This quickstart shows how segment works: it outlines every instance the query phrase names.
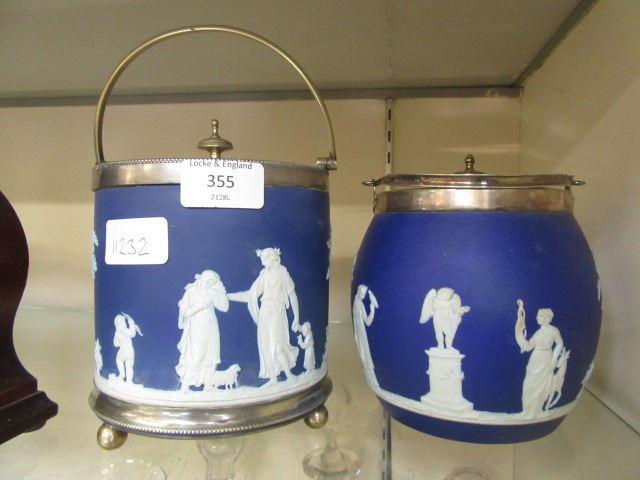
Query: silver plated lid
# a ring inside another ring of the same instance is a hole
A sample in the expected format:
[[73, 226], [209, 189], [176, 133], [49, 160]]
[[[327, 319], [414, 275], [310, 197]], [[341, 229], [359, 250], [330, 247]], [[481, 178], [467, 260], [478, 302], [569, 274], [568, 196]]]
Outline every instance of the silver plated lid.
[[[475, 159], [472, 154], [465, 157], [465, 170], [451, 174], [392, 174], [362, 183], [367, 186], [372, 186], [374, 191], [374, 212], [482, 210], [487, 211], [540, 211], [573, 212], [573, 197], [570, 186], [584, 185], [584, 182], [575, 180], [572, 175], [558, 174], [534, 175], [490, 175], [474, 169]], [[378, 187], [383, 187], [385, 191], [380, 191]]]

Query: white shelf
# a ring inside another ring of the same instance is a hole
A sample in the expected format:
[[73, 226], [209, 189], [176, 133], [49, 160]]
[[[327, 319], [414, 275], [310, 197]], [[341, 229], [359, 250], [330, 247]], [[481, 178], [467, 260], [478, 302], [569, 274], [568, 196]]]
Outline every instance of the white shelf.
[[[392, 480], [441, 480], [453, 469], [463, 466], [471, 466], [484, 470], [494, 480], [614, 479], [619, 480], [639, 478], [640, 436], [588, 392], [584, 393], [576, 408], [552, 435], [537, 441], [515, 445], [478, 445], [449, 441], [422, 434], [393, 421], [391, 425], [391, 450], [383, 453], [381, 408], [365, 382], [357, 356], [350, 323], [331, 323], [330, 328], [330, 375], [334, 381], [346, 385], [351, 401], [338, 442], [363, 458], [362, 480], [383, 479], [386, 458], [390, 463]], [[59, 414], [38, 431], [21, 435], [0, 446], [0, 462], [3, 478], [15, 480], [87, 480], [87, 472], [96, 470], [102, 466], [132, 458], [150, 461], [159, 465], [167, 472], [169, 480], [192, 480], [204, 476], [204, 461], [195, 447], [195, 441], [160, 439], [131, 435], [122, 448], [112, 451], [102, 451], [94, 439], [100, 422], [88, 407], [87, 398], [92, 386], [93, 360], [93, 312], [88, 310], [46, 309], [21, 308], [14, 326], [14, 338], [18, 355], [27, 370], [38, 378], [40, 388], [59, 405]], [[238, 462], [236, 479], [279, 479], [294, 480], [307, 478], [302, 470], [302, 460], [305, 454], [322, 444], [323, 432], [310, 430], [302, 421], [270, 431], [247, 436], [244, 450]]]
[[[131, 435], [121, 448], [106, 452], [96, 444], [96, 432], [101, 423], [88, 406], [88, 395], [92, 388], [94, 331], [93, 312], [88, 310], [46, 309], [21, 309], [18, 313], [14, 327], [14, 339], [18, 356], [27, 370], [38, 379], [38, 387], [59, 405], [59, 413], [40, 430], [23, 434], [0, 445], [0, 478], [10, 480], [88, 480], [88, 472], [97, 471], [100, 467], [130, 459], [141, 459], [160, 465], [168, 475], [168, 480], [191, 480], [204, 478], [205, 463], [192, 440], [161, 439]], [[339, 441], [358, 453], [363, 459], [363, 479], [380, 479], [380, 407], [365, 383], [356, 355], [351, 326], [347, 324], [331, 324], [331, 366], [333, 382], [348, 382], [347, 389], [353, 401], [344, 428], [345, 435], [339, 434]], [[253, 479], [303, 480], [307, 478], [301, 468], [304, 455], [323, 444], [323, 432], [310, 429], [301, 421], [269, 431], [246, 436], [245, 448], [238, 461], [236, 480]]]
[[538, 440], [520, 444], [494, 445], [478, 445], [445, 440], [422, 434], [395, 421], [391, 421], [391, 467], [393, 480], [443, 480], [448, 473], [460, 467], [472, 467], [483, 471], [493, 480], [574, 480], [637, 479], [640, 462], [640, 435], [623, 422], [595, 397], [588, 392], [584, 392], [575, 408], [553, 434]]

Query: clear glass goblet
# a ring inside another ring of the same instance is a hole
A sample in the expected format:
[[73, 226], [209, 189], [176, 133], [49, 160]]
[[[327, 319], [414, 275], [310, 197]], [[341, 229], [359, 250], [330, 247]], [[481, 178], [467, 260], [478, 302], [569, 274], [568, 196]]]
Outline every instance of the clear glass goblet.
[[198, 448], [200, 452], [205, 459], [207, 465], [204, 480], [232, 480], [235, 475], [235, 470], [236, 462], [242, 451], [244, 446], [244, 437], [240, 436], [231, 436], [233, 437], [211, 438], [202, 439], [197, 441]]
[[316, 480], [344, 480], [354, 478], [360, 474], [362, 462], [358, 455], [353, 452], [341, 449], [338, 444], [338, 431], [342, 425], [350, 403], [350, 396], [342, 384], [334, 382], [332, 392], [325, 404], [329, 414], [327, 423], [323, 428], [325, 439], [325, 445], [308, 453], [303, 460], [303, 469], [306, 475]]

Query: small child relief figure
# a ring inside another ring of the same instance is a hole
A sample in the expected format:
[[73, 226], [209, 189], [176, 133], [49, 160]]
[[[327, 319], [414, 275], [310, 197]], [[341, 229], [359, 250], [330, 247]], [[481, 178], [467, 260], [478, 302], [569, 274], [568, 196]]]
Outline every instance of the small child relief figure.
[[300, 347], [304, 350], [304, 361], [303, 366], [306, 371], [310, 371], [316, 369], [315, 360], [315, 356], [313, 335], [312, 334], [310, 322], [306, 322], [302, 324], [300, 330], [301, 334], [298, 334], [298, 343]]
[[125, 313], [121, 313], [115, 317], [114, 322], [115, 327], [114, 342], [114, 346], [119, 348], [116, 358], [116, 362], [118, 370], [118, 379], [131, 383], [133, 382], [133, 371], [135, 359], [135, 353], [132, 340], [137, 334], [143, 336], [141, 330], [131, 317]]

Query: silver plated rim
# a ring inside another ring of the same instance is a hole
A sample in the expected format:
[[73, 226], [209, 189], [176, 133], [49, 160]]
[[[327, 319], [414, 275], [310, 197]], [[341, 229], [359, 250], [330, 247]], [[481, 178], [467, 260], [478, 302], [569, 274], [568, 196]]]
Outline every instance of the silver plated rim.
[[459, 189], [416, 188], [393, 191], [374, 193], [374, 213], [391, 212], [459, 211], [522, 211], [545, 212], [562, 212], [569, 213], [573, 212], [573, 194], [568, 190], [549, 188], [525, 188]]
[[[92, 188], [94, 191], [105, 188], [141, 185], [159, 185], [180, 184], [182, 163], [190, 158], [152, 158], [100, 163], [93, 168]], [[326, 169], [293, 163], [262, 160], [255, 160], [228, 158], [224, 158], [219, 160], [236, 161], [244, 161], [258, 163], [264, 166], [265, 178], [265, 186], [293, 186], [316, 189], [324, 191], [328, 190], [329, 176]]]
[[[150, 164], [182, 164], [183, 161], [192, 159], [193, 158], [160, 158], [140, 159], [120, 160], [122, 161], [104, 162], [93, 167], [96, 169], [102, 169], [116, 166]], [[295, 168], [311, 171], [327, 172], [325, 170], [320, 168], [291, 162], [286, 162], [267, 160], [246, 159], [234, 158], [220, 158], [215, 160], [239, 161], [260, 163], [261, 165]], [[212, 160], [209, 158], [200, 158], [196, 160]]]
[[513, 187], [548, 187], [567, 188], [584, 184], [584, 182], [575, 180], [572, 175], [560, 174], [532, 175], [506, 175], [470, 174], [460, 173], [458, 174], [397, 174], [387, 175], [376, 180], [364, 181], [363, 185], [372, 186], [405, 187], [440, 188], [463, 188], [467, 187], [478, 188]]
[[252, 433], [273, 428], [293, 422], [306, 416], [322, 405], [328, 397], [332, 388], [332, 381], [326, 376], [323, 380], [300, 393], [268, 402], [238, 406], [207, 408], [165, 407], [136, 404], [119, 400], [105, 394], [94, 388], [89, 397], [89, 405], [99, 419], [120, 431], [161, 438], [175, 438], [190, 439], [206, 437], [224, 437]]

